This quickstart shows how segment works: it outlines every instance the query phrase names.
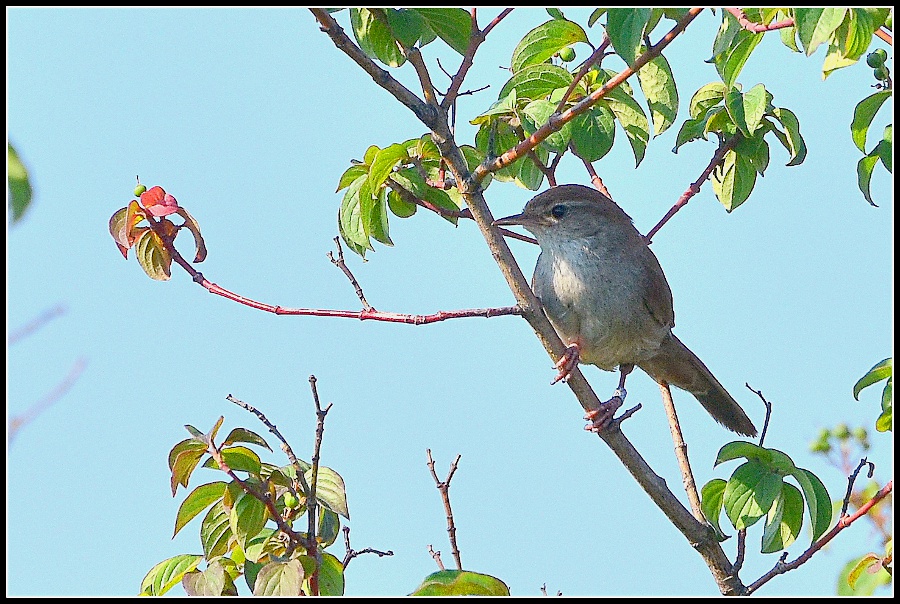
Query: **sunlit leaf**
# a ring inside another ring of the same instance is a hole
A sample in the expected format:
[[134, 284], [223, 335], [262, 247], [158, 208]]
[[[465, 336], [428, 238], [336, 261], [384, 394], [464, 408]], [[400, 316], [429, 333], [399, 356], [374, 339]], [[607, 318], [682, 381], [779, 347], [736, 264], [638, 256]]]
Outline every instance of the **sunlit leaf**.
[[163, 561], [154, 566], [147, 574], [142, 581], [140, 591], [141, 595], [159, 596], [164, 594], [180, 582], [185, 573], [193, 571], [203, 559], [202, 555], [182, 554]]
[[466, 571], [443, 570], [430, 574], [411, 595], [418, 596], [451, 596], [462, 595], [485, 596], [501, 596], [510, 595], [508, 586], [498, 578], [488, 575]]
[[176, 516], [176, 522], [173, 537], [192, 519], [211, 505], [222, 498], [225, 488], [225, 482], [213, 482], [196, 487], [185, 499], [180, 506]]
[[561, 49], [578, 42], [587, 43], [588, 39], [583, 29], [578, 24], [567, 20], [553, 19], [538, 26], [527, 33], [518, 44], [513, 52], [510, 65], [511, 69], [514, 74], [528, 66], [546, 62], [551, 57]]

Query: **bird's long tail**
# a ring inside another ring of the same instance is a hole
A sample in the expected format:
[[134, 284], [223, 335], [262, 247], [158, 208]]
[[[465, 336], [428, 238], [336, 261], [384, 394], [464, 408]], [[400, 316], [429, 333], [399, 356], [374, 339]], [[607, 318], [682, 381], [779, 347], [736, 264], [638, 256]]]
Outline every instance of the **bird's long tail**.
[[669, 384], [690, 392], [703, 406], [713, 418], [730, 430], [746, 436], [756, 436], [757, 430], [750, 419], [736, 401], [723, 387], [699, 358], [692, 352], [675, 336], [670, 334], [663, 342], [657, 355], [650, 359], [639, 364], [640, 368], [658, 382], [664, 381]]

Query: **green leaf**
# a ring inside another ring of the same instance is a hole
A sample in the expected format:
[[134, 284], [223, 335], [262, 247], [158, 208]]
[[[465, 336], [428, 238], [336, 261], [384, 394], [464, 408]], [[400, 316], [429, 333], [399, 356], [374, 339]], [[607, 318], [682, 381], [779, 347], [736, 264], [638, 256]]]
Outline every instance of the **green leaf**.
[[754, 166], [746, 157], [737, 154], [734, 150], [729, 150], [723, 161], [713, 172], [711, 177], [714, 192], [727, 211], [731, 212], [747, 200], [755, 184], [757, 172]]
[[[404, 168], [391, 174], [390, 178], [418, 198], [427, 201], [440, 208], [450, 210], [458, 210], [459, 206], [456, 205], [445, 191], [429, 186], [418, 172], [413, 168]], [[455, 225], [457, 222], [457, 217], [453, 216], [442, 216], [442, 217]]]
[[228, 588], [228, 583], [231, 583], [231, 587], [234, 587], [233, 583], [226, 573], [220, 559], [210, 563], [205, 571], [193, 571], [185, 574], [182, 579], [182, 584], [188, 596], [220, 596], [224, 595]]
[[629, 66], [633, 65], [639, 51], [645, 27], [651, 17], [651, 8], [608, 8], [606, 31], [612, 45], [616, 52]]
[[364, 176], [368, 174], [368, 166], [364, 165], [352, 165], [343, 173], [339, 180], [338, 186], [335, 192], [337, 192], [349, 186], [354, 181], [361, 176]]
[[172, 471], [171, 472], [170, 484], [173, 498], [176, 492], [178, 484], [187, 487], [190, 476], [202, 457], [206, 452], [205, 445], [202, 450], [194, 447], [188, 448], [179, 452], [171, 464]]
[[[872, 558], [873, 554], [867, 554], [861, 557], [853, 559], [846, 564], [837, 581], [837, 596], [872, 596], [877, 588], [883, 585], [890, 585], [893, 576], [882, 567], [876, 573], [864, 572], [859, 572], [860, 568], [867, 569], [873, 562]], [[850, 586], [851, 576], [855, 572], [857, 573], [856, 580]]]
[[272, 452], [271, 448], [261, 436], [254, 432], [248, 429], [239, 427], [232, 430], [223, 442], [222, 446], [230, 445], [239, 442], [244, 442], [260, 446]]
[[464, 595], [487, 596], [505, 596], [510, 595], [508, 586], [499, 579], [493, 576], [466, 571], [442, 570], [429, 575], [411, 595], [416, 596], [447, 596]]
[[787, 27], [779, 30], [780, 39], [784, 45], [794, 52], [801, 52], [796, 40], [797, 36], [795, 27]]
[[678, 110], [678, 95], [670, 65], [664, 57], [661, 55], [654, 58], [638, 71], [638, 77], [641, 88], [647, 100], [649, 109], [653, 120], [654, 137], [659, 136], [673, 124]]
[[208, 507], [217, 501], [221, 500], [224, 493], [226, 483], [219, 481], [202, 485], [195, 488], [185, 499], [180, 506], [176, 516], [176, 522], [173, 537], [192, 519]]
[[317, 528], [317, 536], [323, 548], [328, 547], [336, 540], [340, 533], [341, 527], [340, 517], [334, 512], [323, 506], [319, 508]]
[[241, 548], [245, 549], [250, 539], [256, 536], [264, 528], [267, 518], [267, 511], [265, 506], [258, 498], [243, 492], [236, 500], [230, 512], [229, 519], [231, 531]]
[[743, 28], [734, 16], [727, 11], [722, 11], [722, 21], [717, 32], [712, 51], [712, 57], [708, 62], [714, 62], [718, 63], [719, 59], [724, 60], [727, 53], [732, 47], [734, 40], [737, 35]]
[[723, 496], [725, 510], [735, 529], [739, 530], [748, 528], [754, 524], [768, 512], [777, 497], [782, 490], [783, 480], [779, 475], [770, 471], [762, 464], [756, 461], [748, 461], [737, 468], [728, 481]]
[[372, 192], [377, 192], [388, 176], [396, 165], [401, 162], [409, 159], [406, 147], [400, 144], [394, 143], [378, 151], [373, 160], [369, 172], [369, 185]]
[[689, 111], [691, 118], [696, 119], [700, 118], [706, 114], [709, 109], [719, 104], [724, 100], [726, 88], [724, 84], [720, 82], [713, 82], [703, 86], [694, 93], [689, 103]]
[[717, 478], [711, 480], [702, 487], [701, 492], [701, 510], [703, 514], [714, 529], [720, 542], [727, 539], [719, 524], [719, 519], [723, 507], [724, 499], [724, 492], [727, 484], [725, 480]]
[[393, 243], [389, 235], [389, 228], [387, 206], [387, 201], [389, 190], [383, 187], [379, 190], [378, 197], [373, 202], [366, 217], [368, 228], [372, 237], [384, 245], [393, 246]]
[[858, 182], [858, 186], [867, 201], [872, 205], [877, 207], [871, 196], [870, 188], [871, 184], [871, 180], [874, 169], [878, 162], [881, 151], [879, 147], [883, 144], [881, 142], [871, 153], [865, 156], [859, 161], [857, 166]]
[[770, 156], [768, 144], [760, 134], [752, 138], [744, 138], [743, 136], [735, 146], [735, 152], [749, 161], [756, 170], [758, 174], [762, 175], [768, 166]]
[[572, 121], [571, 137], [576, 154], [584, 160], [590, 162], [597, 161], [606, 155], [613, 146], [615, 135], [615, 115], [604, 104], [596, 104], [586, 112], [575, 117]]
[[847, 8], [794, 8], [795, 24], [801, 44], [807, 56], [811, 56], [820, 45], [828, 40], [844, 19]]
[[185, 573], [193, 571], [203, 559], [202, 555], [182, 554], [160, 562], [149, 571], [142, 581], [140, 591], [140, 595], [157, 596], [163, 595], [173, 587], [180, 583]]
[[392, 213], [393, 213], [400, 218], [406, 218], [411, 216], [416, 213], [418, 206], [414, 203], [405, 201], [396, 191], [391, 190], [388, 195], [388, 206]]
[[[804, 140], [800, 132], [800, 128], [799, 121], [793, 112], [784, 108], [775, 108], [772, 113], [775, 118], [785, 127], [785, 138], [779, 137], [782, 143], [791, 155], [791, 160], [785, 165], [790, 166], [795, 166], [803, 163], [807, 154], [807, 148]], [[776, 128], [775, 130], [776, 134], [781, 134]]]
[[761, 553], [771, 553], [783, 550], [796, 540], [802, 525], [803, 513], [803, 498], [799, 490], [792, 485], [784, 483], [782, 490], [767, 515], [762, 541]]
[[[332, 469], [325, 466], [319, 466], [318, 471], [316, 489], [316, 499], [323, 505], [334, 512], [349, 519], [349, 512], [346, 497], [346, 492], [343, 479], [337, 472]], [[312, 468], [305, 473], [306, 482], [311, 484], [312, 476]]]
[[865, 153], [868, 130], [876, 114], [886, 100], [891, 97], [893, 91], [887, 90], [882, 90], [875, 93], [864, 99], [856, 105], [851, 125], [851, 133], [853, 141], [861, 152]]
[[753, 443], [742, 441], [733, 441], [723, 446], [718, 453], [714, 463], [714, 467], [721, 463], [743, 457], [749, 460], [754, 460], [766, 464], [771, 463], [771, 451]]
[[470, 121], [471, 124], [484, 126], [491, 123], [493, 116], [502, 115], [512, 115], [515, 113], [517, 101], [517, 92], [514, 86], [508, 94], [504, 96], [494, 103], [484, 112]]
[[[367, 181], [368, 175], [362, 175], [352, 182], [345, 193], [339, 211], [339, 231], [342, 237], [354, 251], [372, 249], [369, 238], [363, 223], [360, 204], [360, 191]], [[364, 252], [359, 255], [364, 256]]]
[[[523, 128], [527, 137], [536, 132], [539, 127], [543, 126], [556, 111], [557, 104], [544, 99], [538, 99], [525, 106], [521, 112]], [[572, 127], [570, 123], [566, 123], [560, 130], [551, 134], [541, 144], [546, 146], [551, 150], [557, 153], [563, 152], [567, 149], [571, 136]]]
[[271, 562], [262, 567], [257, 574], [253, 589], [253, 596], [297, 596], [302, 595], [301, 588], [305, 574], [302, 564], [299, 560], [295, 559], [286, 562], [278, 561]]
[[762, 84], [758, 84], [746, 93], [741, 93], [734, 87], [725, 94], [725, 106], [729, 115], [745, 137], [750, 138], [760, 125], [767, 106], [767, 94], [765, 88]]
[[735, 83], [737, 78], [756, 46], [762, 41], [763, 33], [754, 33], [744, 30], [740, 30], [736, 36], [734, 46], [725, 53], [722, 59], [716, 59], [716, 65], [717, 69], [726, 87], [730, 89]]
[[351, 8], [350, 12], [352, 29], [360, 48], [368, 55], [391, 67], [398, 67], [404, 64], [406, 60], [397, 44], [396, 39], [387, 23], [386, 17], [382, 20], [375, 15], [377, 10], [381, 16], [385, 16], [382, 9]]
[[[259, 457], [254, 451], [242, 446], [231, 446], [233, 447], [221, 448], [221, 454], [224, 462], [232, 471], [243, 471], [258, 475], [261, 470], [261, 462]], [[205, 468], [219, 469], [218, 463], [211, 457], [203, 464]]]
[[472, 31], [471, 15], [466, 11], [460, 8], [415, 8], [411, 10], [420, 15], [434, 32], [447, 44], [460, 55], [464, 55], [467, 50]]
[[504, 85], [499, 94], [498, 99], [505, 99], [515, 88], [516, 98], [532, 100], [544, 98], [556, 89], [568, 87], [573, 79], [572, 73], [561, 67], [547, 63], [540, 63], [525, 67], [513, 75]]
[[141, 267], [151, 279], [163, 281], [170, 279], [171, 273], [170, 267], [172, 259], [161, 238], [154, 232], [148, 229], [141, 234], [135, 245], [135, 255]]
[[406, 48], [411, 48], [418, 42], [425, 30], [425, 21], [419, 14], [412, 10], [402, 8], [400, 9], [388, 8], [383, 9], [393, 36]]
[[588, 22], [588, 26], [592, 27], [601, 16], [606, 13], [607, 9], [603, 8], [598, 8], [593, 11], [589, 17]]
[[9, 208], [12, 214], [12, 222], [14, 223], [20, 220], [30, 205], [32, 199], [33, 193], [29, 178], [28, 171], [20, 159], [14, 147], [8, 142], [8, 156], [7, 173], [8, 171]]
[[811, 543], [815, 541], [828, 530], [832, 516], [831, 499], [824, 485], [816, 475], [799, 467], [792, 475], [799, 483], [805, 497], [811, 523], [812, 535]]
[[328, 552], [323, 552], [318, 572], [319, 576], [319, 594], [323, 596], [343, 596], [345, 587], [344, 576], [344, 568], [340, 560]]
[[636, 162], [636, 168], [640, 164], [644, 156], [649, 138], [649, 123], [643, 110], [634, 98], [617, 87], [610, 91], [604, 98], [606, 104], [615, 115], [625, 132], [633, 151]]
[[[518, 186], [534, 191], [538, 190], [543, 182], [544, 174], [537, 165], [531, 158], [526, 156], [513, 164], [519, 169], [514, 180]], [[536, 155], [546, 167], [549, 156], [549, 152], [541, 146], [534, 150]]]
[[511, 70], [514, 74], [528, 66], [543, 63], [549, 59], [562, 48], [578, 42], [588, 43], [587, 37], [581, 26], [569, 20], [553, 19], [540, 25], [528, 32], [514, 49], [511, 60]]
[[232, 534], [229, 519], [229, 513], [224, 506], [223, 502], [219, 499], [209, 510], [201, 523], [200, 538], [205, 557], [209, 559], [218, 555], [224, 555], [228, 550], [228, 545]]
[[862, 390], [867, 387], [881, 381], [892, 377], [892, 357], [889, 357], [876, 364], [853, 386], [853, 395], [855, 400], [859, 400], [859, 395]]

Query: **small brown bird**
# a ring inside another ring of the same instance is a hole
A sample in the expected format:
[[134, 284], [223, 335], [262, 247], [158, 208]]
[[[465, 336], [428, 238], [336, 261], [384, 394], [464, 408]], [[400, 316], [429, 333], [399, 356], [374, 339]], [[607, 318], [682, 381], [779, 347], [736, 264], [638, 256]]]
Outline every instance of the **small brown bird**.
[[757, 431], [750, 419], [697, 356], [673, 334], [674, 316], [671, 290], [657, 259], [626, 213], [610, 199], [596, 190], [585, 186], [570, 184], [555, 187], [536, 196], [527, 203], [522, 213], [496, 220], [495, 226], [520, 225], [534, 234], [541, 248], [532, 282], [533, 291], [540, 299], [548, 317], [567, 346], [566, 352], [556, 365], [561, 371], [554, 382], [564, 379], [579, 361], [612, 371], [618, 366], [621, 374], [617, 394], [599, 410], [589, 415], [595, 429], [602, 429], [625, 398], [624, 380], [635, 364], [659, 383], [667, 383], [690, 392], [719, 423], [739, 434], [755, 436]]

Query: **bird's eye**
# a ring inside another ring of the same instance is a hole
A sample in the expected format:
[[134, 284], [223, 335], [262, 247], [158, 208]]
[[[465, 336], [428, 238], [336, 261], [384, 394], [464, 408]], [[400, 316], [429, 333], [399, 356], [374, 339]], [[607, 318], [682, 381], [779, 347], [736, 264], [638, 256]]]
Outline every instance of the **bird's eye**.
[[562, 218], [567, 212], [568, 207], [562, 204], [558, 204], [553, 206], [551, 210], [551, 215], [558, 219]]

